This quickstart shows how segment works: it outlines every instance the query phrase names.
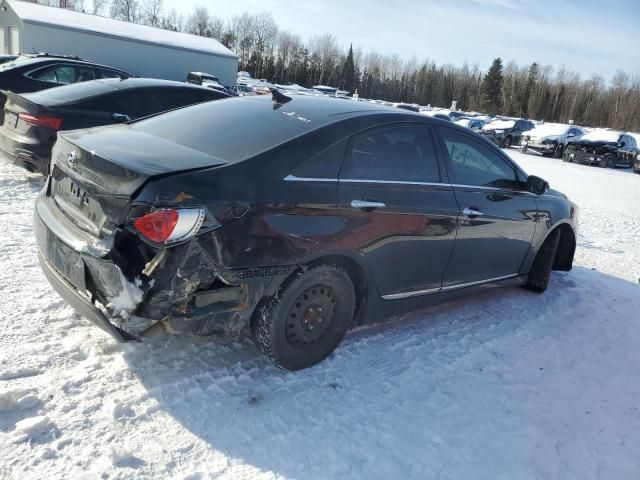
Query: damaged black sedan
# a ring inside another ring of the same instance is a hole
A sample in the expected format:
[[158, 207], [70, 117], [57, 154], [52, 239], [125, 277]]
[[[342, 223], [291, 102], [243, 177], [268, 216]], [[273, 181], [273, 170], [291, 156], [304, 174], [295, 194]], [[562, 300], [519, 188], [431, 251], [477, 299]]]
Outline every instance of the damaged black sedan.
[[577, 209], [564, 195], [549, 189], [545, 180], [527, 175], [499, 148], [465, 129], [410, 112], [363, 103], [308, 96], [285, 96], [276, 91], [273, 97], [240, 97], [190, 107], [129, 124], [61, 133], [53, 151], [50, 176], [36, 203], [35, 228], [41, 265], [51, 284], [72, 306], [120, 339], [141, 339], [158, 331], [202, 335], [232, 335], [250, 332], [259, 350], [279, 365], [293, 370], [311, 366], [332, 353], [350, 328], [444, 299], [496, 285], [519, 284], [538, 292], [546, 290], [551, 270], [571, 270], [575, 246]]
[[613, 168], [617, 167], [628, 168], [633, 166], [634, 162], [640, 153], [640, 149], [634, 137], [627, 133], [610, 130], [596, 129], [577, 139], [568, 142], [568, 144], [563, 154], [563, 161], [568, 162], [589, 165], [599, 166], [605, 168]]

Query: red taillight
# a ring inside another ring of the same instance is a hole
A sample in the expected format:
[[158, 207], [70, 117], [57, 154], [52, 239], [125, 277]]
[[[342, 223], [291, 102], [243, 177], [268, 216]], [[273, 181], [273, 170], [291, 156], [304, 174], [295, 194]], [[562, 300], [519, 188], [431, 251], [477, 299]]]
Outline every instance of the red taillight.
[[56, 117], [52, 117], [43, 115], [39, 115], [26, 113], [19, 113], [18, 115], [19, 119], [29, 124], [36, 126], [42, 126], [50, 128], [54, 130], [59, 130], [62, 125], [62, 118]]
[[148, 214], [135, 220], [134, 223], [135, 228], [143, 235], [154, 242], [163, 243], [169, 239], [179, 219], [179, 215], [178, 210], [160, 210]]
[[[157, 243], [172, 243], [185, 240], [197, 234], [205, 219], [205, 210], [201, 208], [188, 208], [184, 209], [165, 209], [153, 211], [137, 219], [133, 222], [136, 229], [145, 237]], [[214, 222], [216, 220], [211, 218], [210, 223]]]

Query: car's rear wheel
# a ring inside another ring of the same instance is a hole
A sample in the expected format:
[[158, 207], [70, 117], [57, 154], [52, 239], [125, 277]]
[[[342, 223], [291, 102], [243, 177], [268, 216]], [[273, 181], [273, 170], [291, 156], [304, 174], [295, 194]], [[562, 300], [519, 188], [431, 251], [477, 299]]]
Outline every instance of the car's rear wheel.
[[538, 293], [542, 293], [547, 289], [557, 252], [561, 233], [559, 229], [556, 229], [549, 234], [536, 256], [527, 278], [526, 288]]
[[557, 144], [553, 152], [553, 158], [558, 158], [556, 159], [563, 158], [563, 152], [564, 148], [563, 144], [559, 143], [560, 144]]
[[318, 265], [298, 274], [281, 288], [276, 295], [258, 308], [252, 320], [251, 328], [254, 341], [259, 351], [268, 357], [278, 365], [289, 370], [299, 370], [316, 364], [332, 353], [342, 340], [352, 321], [355, 307], [355, 291], [349, 275], [342, 268], [332, 265]]
[[508, 148], [512, 146], [512, 137], [510, 136], [506, 136], [502, 142], [502, 147], [504, 148]]

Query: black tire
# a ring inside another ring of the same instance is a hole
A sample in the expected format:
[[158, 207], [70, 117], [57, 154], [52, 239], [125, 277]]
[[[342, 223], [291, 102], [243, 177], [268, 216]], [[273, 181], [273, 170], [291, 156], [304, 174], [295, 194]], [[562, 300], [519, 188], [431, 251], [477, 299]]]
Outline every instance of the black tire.
[[355, 308], [355, 294], [353, 285], [349, 276], [343, 269], [334, 265], [319, 265], [297, 275], [280, 288], [276, 295], [257, 309], [251, 323], [251, 328], [253, 339], [259, 351], [268, 357], [277, 365], [288, 370], [299, 370], [315, 365], [331, 354], [341, 342], [351, 324]]
[[556, 229], [551, 232], [538, 252], [535, 258], [527, 279], [526, 288], [535, 292], [540, 293], [546, 291], [550, 278], [551, 273], [555, 260], [560, 238], [560, 230]]
[[563, 158], [563, 156], [564, 146], [561, 144], [557, 144], [553, 152], [553, 158], [560, 159], [558, 158]]
[[512, 146], [512, 137], [510, 136], [508, 136], [503, 139], [502, 144], [501, 146], [504, 148], [508, 148]]

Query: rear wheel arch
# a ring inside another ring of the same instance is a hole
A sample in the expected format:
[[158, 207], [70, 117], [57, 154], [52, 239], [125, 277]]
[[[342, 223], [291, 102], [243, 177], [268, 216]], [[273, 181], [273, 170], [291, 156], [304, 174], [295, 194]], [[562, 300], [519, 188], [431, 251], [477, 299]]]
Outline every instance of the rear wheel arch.
[[369, 281], [367, 273], [364, 266], [349, 256], [345, 255], [329, 255], [316, 258], [307, 265], [308, 268], [320, 265], [334, 265], [343, 269], [349, 276], [353, 285], [356, 297], [356, 301], [353, 324], [358, 324], [363, 315], [369, 290]]

